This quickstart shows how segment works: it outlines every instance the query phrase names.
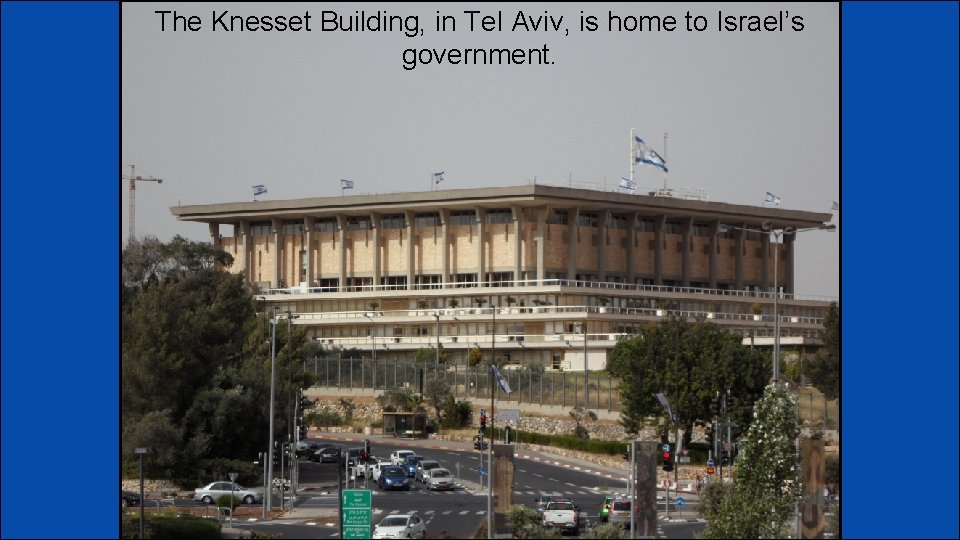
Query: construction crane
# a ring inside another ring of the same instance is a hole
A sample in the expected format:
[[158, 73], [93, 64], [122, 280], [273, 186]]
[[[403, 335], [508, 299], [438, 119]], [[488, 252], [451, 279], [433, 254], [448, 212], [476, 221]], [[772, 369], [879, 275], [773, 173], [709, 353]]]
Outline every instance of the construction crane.
[[162, 183], [162, 178], [144, 177], [135, 175], [135, 165], [130, 165], [131, 172], [129, 176], [129, 232], [128, 243], [132, 243], [136, 239], [135, 228], [135, 205], [136, 183], [138, 181], [148, 181]]

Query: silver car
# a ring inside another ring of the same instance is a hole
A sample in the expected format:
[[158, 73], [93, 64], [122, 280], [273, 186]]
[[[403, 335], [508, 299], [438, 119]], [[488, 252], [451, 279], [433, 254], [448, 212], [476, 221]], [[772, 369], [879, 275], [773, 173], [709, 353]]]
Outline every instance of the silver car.
[[249, 504], [262, 502], [263, 498], [263, 494], [258, 491], [248, 489], [238, 484], [227, 481], [218, 481], [196, 489], [194, 495], [194, 500], [209, 504], [214, 504], [221, 495], [233, 495], [238, 498], [244, 503]]
[[424, 484], [425, 482], [430, 470], [441, 467], [439, 462], [434, 460], [424, 459], [417, 464], [415, 475], [415, 479]]
[[454, 487], [454, 483], [453, 478], [449, 470], [445, 468], [438, 467], [429, 470], [424, 473], [425, 480], [424, 481], [428, 490], [452, 490]]

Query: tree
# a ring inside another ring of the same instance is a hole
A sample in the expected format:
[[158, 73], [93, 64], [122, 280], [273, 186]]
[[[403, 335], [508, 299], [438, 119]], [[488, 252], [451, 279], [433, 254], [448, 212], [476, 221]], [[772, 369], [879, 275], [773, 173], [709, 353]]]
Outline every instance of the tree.
[[639, 336], [618, 342], [611, 352], [607, 371], [621, 379], [619, 390], [623, 407], [621, 422], [629, 433], [638, 433], [646, 416], [665, 414], [654, 394], [663, 392], [685, 431], [684, 446], [689, 444], [694, 422], [711, 419], [711, 402], [718, 392], [724, 394], [729, 389], [738, 402], [731, 412], [731, 418], [738, 426], [737, 431], [745, 429], [751, 421], [750, 406], [762, 393], [764, 386], [770, 378], [771, 364], [769, 357], [758, 350], [743, 346], [741, 335], [722, 331], [716, 324], [703, 321], [692, 323], [673, 318], [643, 329]]
[[403, 388], [393, 388], [386, 391], [375, 399], [386, 412], [417, 412], [422, 411], [419, 398], [411, 390]]
[[448, 397], [453, 396], [448, 383], [441, 379], [434, 379], [427, 382], [424, 389], [425, 396], [424, 397], [430, 405], [434, 408], [437, 425], [442, 425], [444, 420], [443, 416], [444, 410], [444, 406]]
[[704, 538], [785, 538], [796, 507], [803, 493], [799, 471], [799, 457], [796, 452], [795, 441], [800, 429], [797, 417], [797, 402], [795, 396], [783, 386], [770, 384], [766, 389], [763, 396], [754, 406], [755, 420], [742, 440], [733, 489], [724, 496], [703, 534]]
[[[151, 238], [130, 244], [122, 253], [121, 352], [121, 426], [124, 450], [120, 467], [128, 474], [136, 470], [137, 460], [131, 448], [148, 447], [150, 474], [156, 478], [191, 482], [201, 481], [208, 464], [222, 462], [250, 463], [267, 439], [271, 363], [270, 345], [272, 313], [257, 313], [258, 305], [242, 277], [222, 270], [233, 261], [229, 254], [211, 246], [177, 237], [168, 245]], [[276, 394], [280, 407], [275, 424], [277, 440], [284, 440], [292, 419], [291, 396], [296, 396], [295, 389], [309, 386], [313, 378], [304, 372], [301, 360], [316, 348], [306, 340], [305, 329], [289, 326], [277, 323]]]
[[839, 307], [835, 301], [830, 306], [824, 319], [824, 327], [821, 333], [824, 344], [824, 350], [807, 363], [809, 367], [804, 368], [805, 373], [810, 379], [812, 384], [822, 392], [827, 399], [837, 399], [840, 395], [840, 371], [841, 367], [840, 332], [841, 315]]
[[[429, 347], [419, 348], [415, 353], [415, 361], [418, 363], [429, 364], [437, 362], [437, 350]], [[441, 365], [445, 364], [447, 360], [447, 355], [441, 343], [439, 350], [439, 362]]]
[[482, 360], [482, 353], [479, 347], [475, 347], [471, 348], [468, 354], [468, 364], [472, 367], [476, 367]]
[[592, 421], [596, 421], [598, 418], [597, 414], [591, 410], [586, 410], [582, 407], [578, 406], [569, 412], [570, 417], [574, 419], [575, 423], [574, 435], [576, 438], [585, 440], [589, 438], [589, 432], [587, 428], [582, 425], [582, 421], [585, 417], [590, 419]]

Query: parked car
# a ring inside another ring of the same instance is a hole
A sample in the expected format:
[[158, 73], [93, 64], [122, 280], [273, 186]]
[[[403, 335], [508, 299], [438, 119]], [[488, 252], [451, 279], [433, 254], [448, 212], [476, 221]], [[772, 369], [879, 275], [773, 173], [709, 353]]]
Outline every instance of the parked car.
[[415, 477], [417, 481], [424, 483], [426, 475], [429, 470], [442, 467], [438, 461], [428, 459], [424, 459], [419, 462], [416, 469], [415, 473]]
[[553, 501], [558, 500], [564, 500], [565, 496], [563, 494], [556, 492], [551, 493], [541, 493], [539, 497], [535, 501], [535, 508], [538, 513], [542, 515], [543, 511], [547, 504]]
[[125, 508], [129, 506], [140, 506], [140, 498], [139, 494], [133, 492], [121, 490], [121, 507]]
[[398, 539], [415, 538], [422, 539], [426, 537], [426, 528], [425, 524], [417, 512], [412, 512], [408, 514], [398, 514], [386, 516], [375, 528], [372, 535], [372, 539]]
[[426, 471], [425, 476], [425, 483], [428, 490], [451, 490], [454, 486], [454, 481], [449, 469], [438, 467]]
[[194, 500], [209, 504], [215, 503], [218, 497], [232, 494], [242, 500], [242, 502], [247, 504], [258, 503], [263, 500], [263, 494], [258, 491], [245, 488], [238, 484], [227, 481], [217, 481], [196, 489], [194, 495]]
[[415, 452], [410, 450], [396, 450], [391, 453], [390, 458], [391, 462], [395, 465], [399, 466], [404, 464], [405, 458], [410, 455], [415, 455]]
[[319, 449], [308, 455], [308, 460], [323, 463], [336, 463], [338, 460], [339, 454], [341, 450], [339, 447], [331, 446]]
[[417, 466], [424, 458], [423, 456], [415, 455], [408, 455], [405, 459], [404, 464], [404, 468], [408, 477], [413, 479], [416, 475]]
[[355, 464], [358, 463], [363, 451], [363, 448], [358, 447], [354, 448], [351, 448], [342, 454], [345, 462], [349, 464], [351, 462]]
[[381, 490], [396, 489], [410, 490], [410, 481], [402, 467], [395, 465], [382, 466], [377, 482], [378, 486]]

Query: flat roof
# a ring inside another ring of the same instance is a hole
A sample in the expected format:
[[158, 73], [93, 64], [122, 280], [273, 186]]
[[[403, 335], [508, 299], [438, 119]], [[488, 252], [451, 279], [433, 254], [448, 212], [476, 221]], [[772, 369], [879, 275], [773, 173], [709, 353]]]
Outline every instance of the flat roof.
[[641, 215], [661, 215], [737, 221], [751, 221], [772, 220], [778, 226], [815, 227], [831, 221], [832, 213], [815, 212], [668, 197], [535, 184], [519, 186], [444, 190], [433, 191], [326, 197], [177, 206], [169, 208], [177, 220], [227, 224], [248, 221], [268, 220], [273, 218], [291, 220], [309, 217], [331, 217], [338, 214], [350, 215], [385, 214], [409, 211], [426, 212], [444, 209], [497, 208], [514, 206], [523, 207], [551, 206], [556, 208], [577, 207], [586, 212], [609, 210], [616, 212], [637, 212]]

